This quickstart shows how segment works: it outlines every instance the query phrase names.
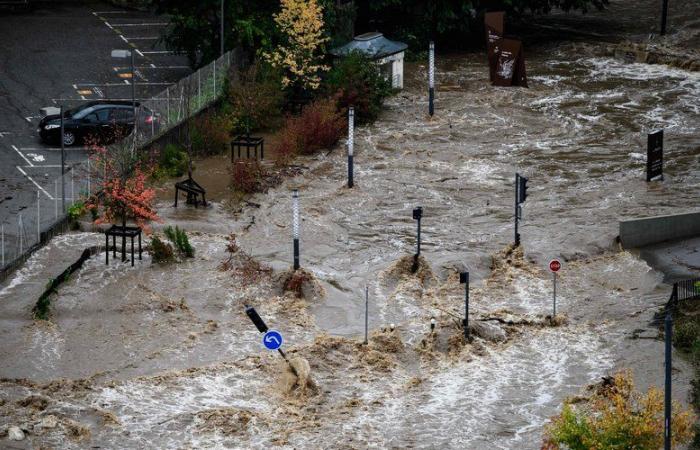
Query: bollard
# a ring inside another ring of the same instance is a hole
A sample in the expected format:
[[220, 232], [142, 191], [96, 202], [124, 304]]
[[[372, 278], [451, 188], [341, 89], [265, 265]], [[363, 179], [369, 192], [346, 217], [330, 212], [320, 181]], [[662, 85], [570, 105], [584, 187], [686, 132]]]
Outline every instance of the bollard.
[[58, 181], [56, 178], [55, 183], [54, 196], [55, 216], [56, 221], [58, 218]]
[[514, 235], [515, 247], [518, 247], [520, 244], [520, 235], [518, 231], [519, 220], [521, 219], [521, 204], [524, 203], [527, 197], [527, 186], [528, 178], [522, 177], [519, 173], [515, 173], [515, 206], [514, 229]]
[[61, 191], [62, 201], [62, 212], [65, 213], [66, 212], [65, 197], [65, 176], [64, 178], [65, 170], [65, 154], [64, 131], [64, 114], [63, 107], [61, 104], [60, 109], [60, 130], [61, 152], [61, 175], [62, 187]]
[[465, 284], [465, 317], [463, 322], [464, 328], [464, 336], [467, 341], [470, 339], [469, 324], [468, 320], [469, 314], [469, 291], [470, 285], [469, 276], [469, 272], [461, 272], [459, 280], [461, 284]]
[[294, 189], [292, 198], [293, 200], [293, 266], [295, 271], [300, 268], [300, 257], [299, 238], [300, 234], [299, 211], [299, 199], [298, 190]]
[[1, 244], [2, 262], [2, 266], [4, 269], [5, 263], [5, 249], [4, 228], [4, 224], [3, 224], [1, 225], [0, 226], [0, 236]]
[[348, 157], [348, 188], [352, 188], [354, 186], [354, 182], [353, 178], [354, 174], [353, 162], [354, 152], [354, 109], [351, 105], [348, 110], [348, 141], [347, 145]]
[[367, 345], [368, 343], [368, 286], [366, 286], [365, 291], [365, 335], [364, 344]]
[[434, 42], [431, 41], [429, 45], [429, 115], [432, 117], [434, 114]]
[[431, 333], [433, 333], [435, 329], [436, 325], [436, 320], [434, 316], [432, 316], [430, 320], [430, 327]]

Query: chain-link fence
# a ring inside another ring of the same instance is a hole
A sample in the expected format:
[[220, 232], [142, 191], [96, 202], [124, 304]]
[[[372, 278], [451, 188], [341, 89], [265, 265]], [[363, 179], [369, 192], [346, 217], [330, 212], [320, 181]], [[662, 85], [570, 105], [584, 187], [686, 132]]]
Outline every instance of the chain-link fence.
[[[0, 279], [22, 263], [32, 251], [55, 235], [64, 231], [70, 226], [69, 216], [72, 211], [81, 209], [75, 206], [94, 193], [100, 182], [94, 179], [89, 160], [65, 165], [65, 173], [52, 180], [46, 178], [35, 184], [36, 190], [20, 192], [14, 196], [21, 198], [24, 207], [15, 215], [0, 222]], [[134, 134], [126, 138], [134, 143], [135, 148], [143, 148], [204, 109], [212, 105], [223, 93], [231, 63], [235, 60], [235, 51], [230, 51], [148, 100], [142, 102], [137, 109]]]

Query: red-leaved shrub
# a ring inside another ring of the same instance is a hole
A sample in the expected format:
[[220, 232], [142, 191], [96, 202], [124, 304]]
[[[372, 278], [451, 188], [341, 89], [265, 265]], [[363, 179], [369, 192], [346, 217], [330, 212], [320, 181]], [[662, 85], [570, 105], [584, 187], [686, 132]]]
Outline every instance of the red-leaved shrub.
[[329, 148], [336, 144], [342, 135], [346, 125], [344, 116], [337, 109], [335, 99], [323, 99], [314, 102], [303, 108], [302, 113], [296, 117], [291, 116], [286, 119], [284, 127], [280, 132], [278, 144], [275, 149], [278, 164], [286, 164], [297, 154], [312, 154], [322, 149]]
[[232, 184], [235, 190], [249, 194], [266, 190], [266, 179], [268, 175], [266, 169], [259, 161], [252, 159], [241, 159], [234, 162], [232, 166]]

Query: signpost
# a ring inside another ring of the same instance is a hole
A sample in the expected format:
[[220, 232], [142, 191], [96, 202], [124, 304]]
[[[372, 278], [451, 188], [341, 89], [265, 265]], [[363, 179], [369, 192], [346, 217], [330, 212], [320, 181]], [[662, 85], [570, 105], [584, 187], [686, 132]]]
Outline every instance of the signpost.
[[275, 330], [269, 330], [264, 334], [263, 339], [263, 344], [267, 349], [272, 350], [279, 350], [283, 343], [283, 339], [281, 333]]
[[503, 37], [504, 33], [504, 18], [505, 12], [489, 12], [485, 13], [484, 18], [486, 34], [487, 50], [490, 81], [493, 82], [495, 78], [496, 68], [498, 60], [498, 55], [500, 51], [500, 41]]
[[647, 183], [656, 177], [660, 177], [660, 180], [663, 180], [663, 130], [659, 130], [648, 134], [647, 163]]
[[417, 248], [412, 268], [412, 273], [415, 273], [418, 269], [419, 263], [418, 265], [418, 260], [420, 256], [421, 232], [421, 220], [423, 211], [422, 207], [418, 207], [413, 209], [413, 219], [417, 221]]
[[515, 211], [514, 234], [514, 239], [516, 247], [520, 245], [520, 235], [518, 231], [519, 220], [522, 218], [521, 207], [520, 205], [526, 201], [527, 195], [527, 186], [528, 178], [522, 176], [518, 173], [516, 173], [515, 182]]
[[556, 317], [556, 292], [557, 272], [561, 269], [562, 265], [560, 261], [556, 259], [550, 260], [549, 267], [550, 271], [553, 273], [553, 313], [552, 318]]

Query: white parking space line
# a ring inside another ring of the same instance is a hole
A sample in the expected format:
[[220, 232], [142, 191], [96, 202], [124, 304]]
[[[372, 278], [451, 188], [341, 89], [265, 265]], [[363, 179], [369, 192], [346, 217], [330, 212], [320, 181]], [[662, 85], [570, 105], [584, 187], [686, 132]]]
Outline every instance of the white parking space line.
[[[37, 165], [31, 167], [35, 169], [48, 168], [59, 168], [63, 167], [59, 164], [60, 165]], [[28, 168], [28, 166], [23, 166], [26, 168]]]
[[[151, 70], [155, 69], [160, 70], [165, 70], [186, 69], [190, 70], [190, 67], [185, 65], [160, 66], [155, 66], [155, 64], [152, 64], [148, 66], [135, 66], [135, 69], [138, 70], [146, 69]], [[113, 68], [117, 71], [125, 70], [130, 71], [131, 69], [129, 65], [129, 67], [125, 66], [117, 66]]]
[[22, 152], [14, 145], [11, 145], [12, 148], [27, 162], [29, 166], [33, 166], [33, 164], [30, 160], [26, 158]]
[[93, 15], [104, 14], [125, 14], [129, 13], [129, 11], [115, 10], [113, 11], [92, 11]]
[[[98, 87], [110, 87], [119, 86], [130, 85], [130, 81], [125, 79], [123, 83], [100, 83], [90, 84], [92, 83], [80, 84], [79, 86], [89, 87], [93, 88]], [[169, 82], [137, 82], [137, 85], [158, 85], [162, 86], [174, 84]]]
[[128, 37], [125, 39], [132, 40], [156, 40], [160, 38], [161, 37]]
[[0, 138], [4, 138], [6, 135], [11, 134], [13, 133], [11, 132], [6, 131], [4, 132], [0, 132]]
[[147, 51], [139, 52], [143, 54], [141, 55], [152, 54], [180, 54], [177, 52], [164, 50], [162, 51]]
[[54, 197], [49, 194], [46, 190], [31, 177], [19, 166], [15, 167], [28, 179], [39, 189], [51, 200], [54, 200]]
[[123, 36], [124, 35], [119, 34], [119, 36], [123, 41], [127, 43], [129, 42], [128, 39]]
[[144, 55], [145, 54], [138, 49], [135, 49], [136, 53], [138, 53], [142, 58]]

